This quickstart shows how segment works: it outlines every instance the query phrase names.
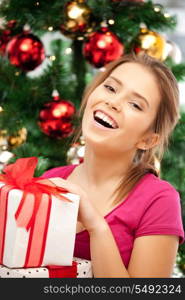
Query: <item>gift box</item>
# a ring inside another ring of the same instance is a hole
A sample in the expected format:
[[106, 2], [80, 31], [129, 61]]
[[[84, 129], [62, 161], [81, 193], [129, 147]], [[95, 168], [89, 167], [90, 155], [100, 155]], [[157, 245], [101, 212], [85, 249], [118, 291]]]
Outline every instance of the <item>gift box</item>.
[[23, 268], [53, 265], [71, 266], [73, 261], [73, 257], [76, 229], [77, 218], [79, 205], [79, 195], [71, 193], [62, 188], [57, 187], [47, 179], [37, 178], [33, 177], [34, 171], [37, 164], [37, 157], [18, 159], [14, 164], [10, 164], [3, 170], [5, 174], [0, 174], [0, 264], [12, 268]]
[[16, 268], [11, 269], [6, 267], [2, 265], [0, 265], [0, 277], [3, 278], [91, 278], [93, 277], [92, 272], [91, 261], [82, 259], [80, 258], [75, 258], [74, 256], [72, 266], [48, 266], [36, 268], [24, 268], [14, 269]]

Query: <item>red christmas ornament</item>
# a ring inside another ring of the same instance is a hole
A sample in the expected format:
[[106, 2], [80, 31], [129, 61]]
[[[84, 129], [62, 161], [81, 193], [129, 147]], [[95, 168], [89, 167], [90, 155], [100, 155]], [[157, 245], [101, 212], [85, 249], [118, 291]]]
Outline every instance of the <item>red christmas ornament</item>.
[[0, 31], [0, 55], [4, 55], [5, 53], [5, 52], [7, 45], [11, 38], [11, 31], [7, 29], [7, 30]]
[[73, 117], [75, 113], [75, 107], [73, 103], [69, 101], [63, 100], [61, 100], [58, 94], [58, 92], [54, 91], [53, 96], [53, 101], [45, 104], [39, 115], [39, 125], [42, 131], [43, 132], [50, 137], [59, 139], [64, 138], [69, 136], [73, 133], [74, 129], [72, 124], [71, 122]]
[[41, 41], [34, 35], [32, 33], [26, 32], [22, 32], [24, 33], [18, 35], [11, 39], [7, 46], [6, 50], [11, 64], [22, 69], [24, 71], [29, 71], [33, 70], [42, 63], [45, 58], [45, 54], [43, 45]]
[[3, 29], [0, 29], [0, 55], [4, 55], [5, 53], [8, 42], [10, 41], [13, 35], [12, 29], [14, 28], [16, 24], [16, 20], [10, 20]]
[[88, 62], [97, 68], [101, 68], [102, 67], [108, 63], [116, 59], [117, 59], [124, 54], [124, 46], [119, 40], [117, 36], [113, 33], [106, 27], [102, 27], [101, 29], [91, 34], [88, 39], [87, 42], [84, 43], [83, 52], [84, 57], [86, 58]]

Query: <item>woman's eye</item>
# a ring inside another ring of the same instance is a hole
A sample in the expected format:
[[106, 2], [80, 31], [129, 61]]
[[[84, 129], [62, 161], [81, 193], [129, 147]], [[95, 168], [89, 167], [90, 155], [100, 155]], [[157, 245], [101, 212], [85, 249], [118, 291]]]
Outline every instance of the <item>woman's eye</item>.
[[116, 91], [112, 86], [105, 84], [104, 87], [114, 93], [116, 93]]
[[141, 111], [142, 111], [142, 109], [139, 105], [134, 102], [130, 102], [133, 106], [135, 108]]

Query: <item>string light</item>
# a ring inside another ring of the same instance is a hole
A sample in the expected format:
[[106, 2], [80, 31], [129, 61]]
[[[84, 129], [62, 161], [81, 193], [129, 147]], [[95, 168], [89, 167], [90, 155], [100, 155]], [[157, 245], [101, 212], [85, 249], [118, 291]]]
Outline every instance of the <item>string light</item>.
[[84, 40], [84, 37], [81, 36], [76, 39], [80, 40]]
[[158, 7], [154, 7], [154, 11], [156, 12], [160, 12], [161, 9]]
[[3, 109], [0, 105], [0, 112], [4, 111], [3, 110]]
[[165, 18], [169, 18], [170, 16], [170, 14], [166, 13], [164, 15]]
[[112, 19], [111, 19], [107, 21], [109, 22], [108, 23], [111, 25], [112, 25], [116, 22]]
[[53, 31], [53, 27], [51, 26], [49, 26], [48, 29], [48, 31], [51, 31], [49, 32]]
[[20, 72], [18, 70], [16, 73], [15, 71], [15, 76], [19, 76], [20, 74]]
[[52, 55], [48, 58], [52, 61], [55, 61], [56, 60], [56, 56], [54, 55]]
[[72, 53], [72, 48], [66, 48], [65, 50], [65, 54], [67, 54], [67, 55]]
[[163, 6], [160, 4], [156, 4], [154, 7], [154, 11], [157, 12], [159, 12], [163, 10]]
[[2, 152], [3, 151], [7, 150], [7, 145], [3, 145], [1, 148]]

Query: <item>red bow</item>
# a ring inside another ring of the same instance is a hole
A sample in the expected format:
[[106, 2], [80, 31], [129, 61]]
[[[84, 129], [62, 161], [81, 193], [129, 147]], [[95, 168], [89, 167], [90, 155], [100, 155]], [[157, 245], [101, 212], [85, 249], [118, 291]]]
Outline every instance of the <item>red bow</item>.
[[[15, 163], [7, 165], [3, 170], [4, 174], [0, 174], [0, 180], [10, 187], [10, 189], [14, 189], [12, 188], [23, 190], [23, 196], [20, 203], [18, 208], [15, 214], [16, 221], [18, 226], [24, 227], [28, 230], [32, 226], [40, 204], [43, 193], [50, 195], [50, 194], [55, 196], [60, 199], [71, 202], [72, 201], [60, 194], [61, 193], [65, 193], [68, 191], [65, 189], [57, 186], [53, 183], [47, 179], [43, 179], [38, 177], [36, 178], [33, 177], [36, 166], [38, 162], [38, 157], [30, 157], [28, 158], [23, 158], [17, 159]], [[34, 207], [31, 215], [27, 213], [27, 218], [23, 218], [21, 214], [22, 209], [28, 194], [34, 194], [35, 197], [34, 202]]]

